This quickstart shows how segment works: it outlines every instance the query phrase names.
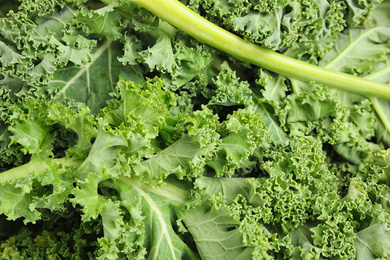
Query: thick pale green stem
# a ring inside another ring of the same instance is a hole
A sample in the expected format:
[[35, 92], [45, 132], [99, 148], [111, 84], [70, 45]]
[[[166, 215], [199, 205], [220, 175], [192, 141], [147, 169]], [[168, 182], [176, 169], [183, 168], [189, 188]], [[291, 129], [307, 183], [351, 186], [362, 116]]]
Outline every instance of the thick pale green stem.
[[[291, 78], [297, 79], [307, 82], [314, 81], [325, 85], [331, 87], [368, 96], [373, 96], [390, 99], [390, 86], [386, 84], [374, 82], [369, 80], [346, 74], [329, 70], [300, 61], [291, 58], [251, 43], [219, 27], [198, 15], [176, 0], [128, 0], [148, 10], [164, 20], [195, 38], [239, 59]], [[108, 5], [114, 0], [101, 0]]]
[[66, 158], [61, 158], [59, 159], [51, 159], [50, 161], [44, 160], [33, 160], [25, 164], [11, 169], [0, 173], [0, 184], [8, 182], [14, 179], [21, 179], [26, 178], [29, 174], [33, 173], [38, 174], [43, 174], [50, 169], [51, 165], [72, 166], [78, 167], [82, 162]]

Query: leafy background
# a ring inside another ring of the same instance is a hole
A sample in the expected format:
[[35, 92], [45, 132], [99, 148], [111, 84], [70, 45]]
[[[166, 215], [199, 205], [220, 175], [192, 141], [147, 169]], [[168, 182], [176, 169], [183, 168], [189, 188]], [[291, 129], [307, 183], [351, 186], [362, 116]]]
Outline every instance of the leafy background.
[[[56, 0], [42, 1], [25, 0], [21, 1], [0, 1], [0, 178], [0, 257], [7, 259], [29, 258], [172, 259], [387, 259], [390, 254], [389, 126], [389, 102], [372, 97], [368, 98], [331, 89], [313, 82], [303, 83], [245, 63], [192, 39], [147, 11], [125, 1], [114, 1], [105, 5], [97, 1]], [[328, 68], [389, 84], [389, 3], [373, 1], [208, 1], [182, 1], [210, 20], [252, 41], [289, 56]]]

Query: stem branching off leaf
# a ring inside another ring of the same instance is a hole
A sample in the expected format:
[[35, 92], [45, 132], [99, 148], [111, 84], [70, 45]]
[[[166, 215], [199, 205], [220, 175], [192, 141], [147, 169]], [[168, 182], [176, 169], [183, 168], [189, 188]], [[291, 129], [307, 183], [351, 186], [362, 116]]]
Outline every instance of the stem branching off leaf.
[[[245, 40], [219, 27], [200, 16], [176, 0], [129, 0], [132, 2], [148, 10], [169, 23], [200, 41], [216, 48], [239, 59], [285, 76], [307, 82], [316, 82], [334, 88], [367, 96], [373, 96], [388, 99], [390, 99], [390, 86], [386, 84], [376, 82], [351, 75], [326, 69], [291, 58], [284, 55], [261, 47]], [[114, 0], [101, 0], [106, 4], [110, 4]]]

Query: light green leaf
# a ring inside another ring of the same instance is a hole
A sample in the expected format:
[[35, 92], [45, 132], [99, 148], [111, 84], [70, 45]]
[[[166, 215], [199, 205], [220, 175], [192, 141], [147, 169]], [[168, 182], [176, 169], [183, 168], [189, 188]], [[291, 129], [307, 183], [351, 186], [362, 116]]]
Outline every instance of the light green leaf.
[[292, 255], [292, 259], [297, 259], [295, 260], [302, 259], [308, 260], [313, 259], [318, 259], [320, 256], [320, 248], [314, 246], [313, 244], [312, 237], [313, 233], [310, 230], [310, 226], [303, 226], [296, 229], [292, 232], [291, 233], [291, 238], [292, 244], [296, 247]]
[[375, 21], [373, 22], [378, 26], [390, 26], [390, 2], [389, 0], [385, 0], [375, 7], [370, 16], [371, 19]]
[[121, 37], [121, 30], [123, 29], [123, 25], [121, 23], [121, 17], [119, 13], [115, 9], [117, 3], [113, 2], [112, 4], [105, 6], [95, 10], [90, 10], [84, 7], [78, 13], [76, 22], [82, 27], [84, 32], [88, 34], [94, 34], [98, 35], [103, 36], [110, 40], [116, 40]]
[[77, 112], [67, 107], [63, 106], [56, 102], [51, 102], [49, 106], [48, 105], [47, 117], [55, 123], [58, 123], [62, 125], [67, 129], [74, 131], [78, 137], [77, 144], [77, 148], [83, 151], [87, 151], [91, 147], [92, 143], [92, 139], [96, 137], [97, 129], [95, 119], [90, 113], [90, 111], [87, 107], [81, 108], [81, 110]]
[[225, 122], [227, 134], [223, 137], [215, 158], [213, 158], [206, 163], [215, 170], [217, 176], [222, 176], [225, 174], [232, 177], [236, 170], [242, 170], [242, 175], [246, 171], [250, 171], [255, 162], [251, 162], [249, 159], [257, 148], [264, 152], [269, 146], [270, 140], [267, 130], [259, 114], [244, 113], [241, 109], [230, 114]]
[[218, 208], [212, 207], [211, 209], [206, 205], [184, 212], [184, 222], [187, 228], [192, 235], [197, 246], [202, 259], [214, 259], [218, 260], [229, 259], [239, 259], [243, 260], [248, 259], [252, 259], [252, 254], [253, 248], [247, 246], [243, 243], [243, 239], [238, 228], [240, 222], [231, 217], [229, 209], [225, 208], [226, 207]]
[[251, 104], [252, 100], [251, 90], [249, 88], [249, 83], [245, 81], [240, 81], [235, 72], [231, 69], [227, 63], [223, 63], [220, 67], [221, 67], [221, 71], [216, 77], [213, 81], [217, 88], [214, 94], [209, 102], [209, 105], [231, 106], [246, 105]]
[[127, 140], [123, 136], [119, 135], [114, 135], [113, 133], [107, 132], [102, 129], [101, 128], [92, 146], [87, 157], [80, 166], [79, 170], [90, 172], [99, 173], [105, 169], [109, 169], [113, 171], [115, 167], [119, 165], [120, 161], [120, 153], [122, 148], [127, 146]]
[[176, 65], [175, 63], [173, 51], [172, 47], [171, 36], [162, 32], [153, 46], [146, 51], [140, 52], [139, 55], [144, 60], [146, 64], [148, 64], [151, 71], [155, 68], [161, 71], [165, 71], [171, 73]]
[[[120, 199], [117, 203], [113, 203], [108, 200], [106, 208], [102, 211], [103, 225], [106, 230], [104, 238], [99, 240], [105, 251], [101, 250], [101, 259], [105, 259], [105, 256], [109, 256], [122, 255], [132, 259], [198, 259], [198, 257], [188, 246], [179, 234], [175, 232], [176, 225], [174, 221], [177, 217], [177, 208], [180, 204], [176, 200], [172, 200], [176, 194], [171, 194], [173, 198], [158, 195], [152, 191], [156, 188], [146, 185], [144, 185], [135, 178], [130, 179], [125, 177], [114, 183], [102, 183], [102, 187], [106, 186], [117, 191]], [[125, 221], [125, 216], [130, 216], [130, 221]], [[163, 186], [159, 191], [166, 189]], [[124, 247], [118, 247], [118, 245], [124, 245]], [[164, 192], [160, 194], [169, 194]]]
[[[105, 198], [98, 193], [99, 184], [104, 181], [111, 177], [107, 171], [101, 170], [101, 172], [93, 174], [88, 174], [86, 178], [83, 180], [78, 179], [78, 185], [71, 193], [75, 196], [70, 200], [74, 205], [78, 205], [82, 206], [82, 211], [83, 213], [82, 218], [84, 221], [88, 221], [92, 219], [96, 219], [105, 209], [109, 203]], [[80, 173], [80, 171], [77, 172]]]
[[214, 146], [208, 146], [202, 147], [200, 143], [187, 135], [184, 136], [167, 148], [159, 152], [152, 157], [134, 166], [135, 174], [141, 178], [144, 178], [146, 181], [151, 180], [160, 180], [164, 179], [171, 174], [175, 174], [179, 179], [190, 178], [204, 174], [203, 173], [206, 157], [214, 150]]
[[14, 51], [8, 46], [4, 43], [5, 42], [0, 41], [0, 63], [2, 67], [6, 67], [7, 66], [12, 65], [18, 62], [23, 56], [18, 53]]
[[378, 222], [369, 226], [368, 228], [362, 230], [356, 234], [355, 243], [357, 251], [357, 260], [368, 260], [381, 258], [382, 259], [387, 259], [390, 255], [390, 230], [387, 223], [382, 222]]
[[268, 134], [273, 142], [278, 145], [286, 145], [289, 141], [289, 139], [286, 133], [281, 127], [280, 123], [277, 118], [273, 111], [273, 107], [270, 105], [260, 100], [256, 100], [258, 101], [255, 101], [253, 106], [248, 106], [248, 110], [258, 114], [264, 123], [267, 129]]

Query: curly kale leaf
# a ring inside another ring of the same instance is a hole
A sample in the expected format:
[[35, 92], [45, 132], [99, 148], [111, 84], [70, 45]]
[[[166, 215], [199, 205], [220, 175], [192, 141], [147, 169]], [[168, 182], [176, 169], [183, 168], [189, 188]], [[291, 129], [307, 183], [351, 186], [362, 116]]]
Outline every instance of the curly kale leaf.
[[0, 19], [0, 49], [1, 75], [0, 84], [12, 90], [12, 94], [35, 96], [45, 96], [59, 100], [71, 100], [88, 104], [92, 111], [96, 112], [105, 105], [109, 92], [112, 92], [120, 76], [125, 74], [127, 78], [139, 83], [143, 83], [143, 76], [139, 67], [135, 65], [124, 67], [117, 58], [123, 54], [122, 34], [120, 32], [124, 29], [119, 12], [114, 6], [95, 10], [89, 9], [77, 3], [68, 3], [64, 1], [55, 1], [49, 5], [44, 2], [26, 1], [19, 6], [18, 12], [9, 12], [7, 16]]

